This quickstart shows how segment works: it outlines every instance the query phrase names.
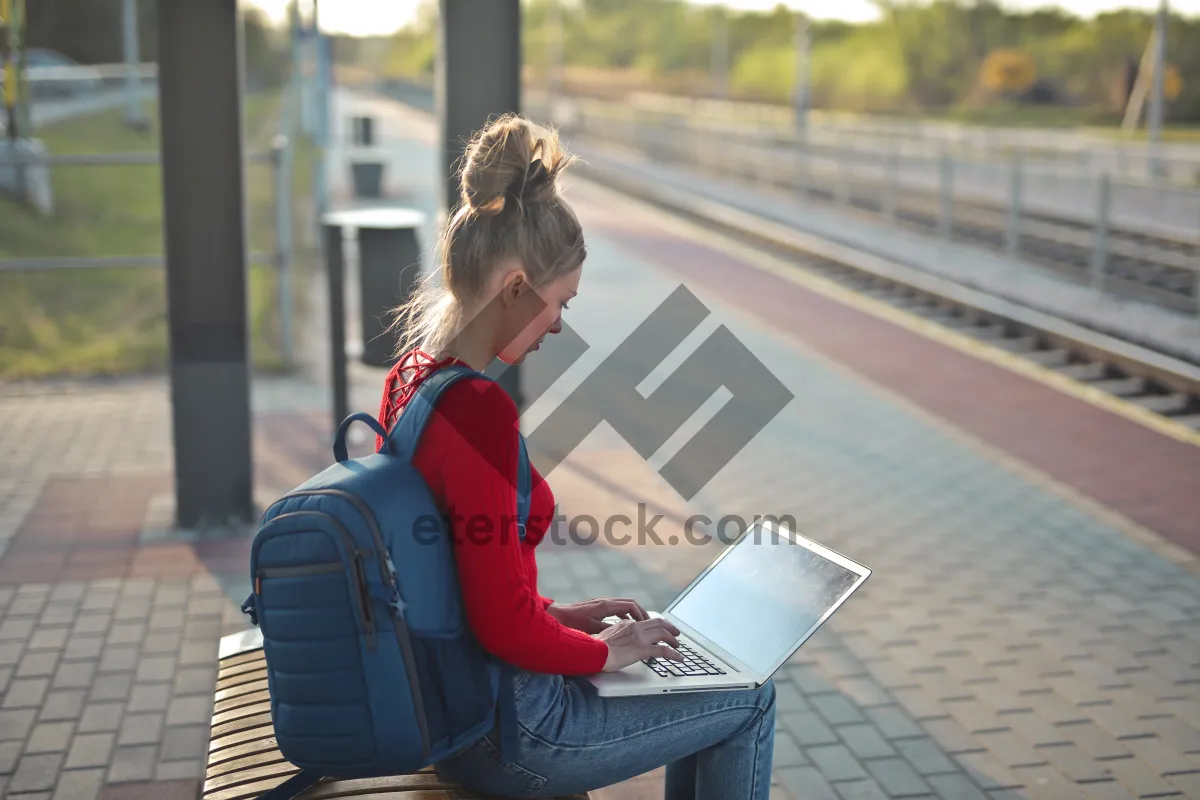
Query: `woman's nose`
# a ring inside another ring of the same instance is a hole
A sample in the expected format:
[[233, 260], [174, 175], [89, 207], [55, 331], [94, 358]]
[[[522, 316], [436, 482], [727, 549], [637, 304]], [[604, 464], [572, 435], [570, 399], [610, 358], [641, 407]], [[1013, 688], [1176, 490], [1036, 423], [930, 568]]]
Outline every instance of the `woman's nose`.
[[562, 329], [562, 319], [561, 315], [558, 315], [549, 330], [549, 333], [554, 334], [559, 333]]

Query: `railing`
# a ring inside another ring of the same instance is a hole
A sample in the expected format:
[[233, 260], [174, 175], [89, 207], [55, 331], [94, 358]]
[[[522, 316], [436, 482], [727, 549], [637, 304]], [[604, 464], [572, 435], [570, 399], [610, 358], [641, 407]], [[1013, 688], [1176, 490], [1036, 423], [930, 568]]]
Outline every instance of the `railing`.
[[580, 104], [561, 127], [567, 136], [617, 144], [644, 152], [655, 162], [676, 164], [737, 181], [746, 181], [773, 191], [784, 190], [812, 199], [822, 199], [848, 211], [871, 214], [894, 225], [906, 225], [944, 239], [955, 238], [982, 244], [1042, 265], [1111, 295], [1142, 299], [1188, 313], [1200, 313], [1200, 190], [1124, 178], [1107, 171], [1028, 162], [1018, 151], [1004, 162], [966, 160], [944, 151], [937, 156], [912, 155], [897, 148], [887, 152], [806, 140], [783, 141], [761, 133], [738, 135], [727, 130], [646, 117], [628, 108], [617, 111]]
[[[890, 151], [899, 148], [904, 154], [934, 156], [946, 151], [956, 158], [1005, 161], [1013, 152], [1020, 151], [1029, 161], [1040, 161], [1087, 170], [1101, 169], [1128, 179], [1162, 179], [1193, 186], [1200, 185], [1200, 145], [1125, 141], [1117, 137], [1068, 129], [997, 127], [932, 120], [910, 120], [819, 110], [808, 113], [808, 140], [815, 142], [848, 144], [858, 148]], [[638, 114], [656, 115], [665, 120], [673, 118], [691, 126], [719, 126], [727, 132], [764, 133], [794, 144], [799, 139], [794, 129], [794, 111], [785, 106], [696, 98], [676, 97], [644, 92], [632, 94], [625, 107]], [[599, 107], [604, 101], [573, 100], [584, 106]], [[1158, 162], [1164, 167], [1162, 175], [1155, 171]]]

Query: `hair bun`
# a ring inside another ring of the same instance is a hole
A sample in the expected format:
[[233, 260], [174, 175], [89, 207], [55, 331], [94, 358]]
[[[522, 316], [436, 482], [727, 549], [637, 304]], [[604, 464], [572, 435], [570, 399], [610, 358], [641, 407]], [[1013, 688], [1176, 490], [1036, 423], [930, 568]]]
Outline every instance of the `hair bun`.
[[467, 149], [461, 173], [461, 200], [479, 215], [496, 215], [512, 206], [523, 207], [553, 199], [558, 193], [558, 175], [575, 160], [563, 148], [555, 131], [540, 126], [519, 115], [510, 113], [498, 118], [475, 134]]

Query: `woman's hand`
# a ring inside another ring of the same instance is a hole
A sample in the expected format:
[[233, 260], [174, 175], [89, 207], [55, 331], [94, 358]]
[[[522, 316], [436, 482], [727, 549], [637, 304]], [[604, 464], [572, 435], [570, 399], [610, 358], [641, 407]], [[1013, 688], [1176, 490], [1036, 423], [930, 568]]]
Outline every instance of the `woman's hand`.
[[553, 603], [546, 608], [547, 612], [565, 626], [590, 634], [596, 634], [608, 628], [612, 624], [603, 621], [605, 617], [613, 616], [638, 621], [649, 619], [648, 613], [633, 599], [604, 597], [573, 604], [561, 604]]
[[595, 636], [607, 643], [609, 650], [607, 659], [602, 669], [603, 672], [614, 672], [637, 662], [656, 657], [682, 661], [683, 657], [677, 651], [679, 629], [661, 617], [643, 620], [631, 621], [622, 620], [607, 627]]

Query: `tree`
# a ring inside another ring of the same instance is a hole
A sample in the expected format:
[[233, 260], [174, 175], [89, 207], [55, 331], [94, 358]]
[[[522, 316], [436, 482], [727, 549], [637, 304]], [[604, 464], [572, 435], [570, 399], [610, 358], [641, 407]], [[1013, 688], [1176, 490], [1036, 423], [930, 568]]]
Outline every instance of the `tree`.
[[1174, 101], [1179, 97], [1183, 89], [1183, 80], [1177, 67], [1172, 64], [1167, 64], [1164, 72], [1163, 81], [1163, 90], [1164, 98], [1168, 101]]
[[1014, 97], [1019, 96], [1033, 86], [1037, 79], [1037, 72], [1032, 58], [1024, 52], [1013, 49], [1004, 48], [991, 51], [980, 68], [980, 79], [985, 88], [994, 93]]

